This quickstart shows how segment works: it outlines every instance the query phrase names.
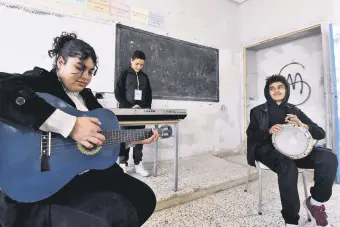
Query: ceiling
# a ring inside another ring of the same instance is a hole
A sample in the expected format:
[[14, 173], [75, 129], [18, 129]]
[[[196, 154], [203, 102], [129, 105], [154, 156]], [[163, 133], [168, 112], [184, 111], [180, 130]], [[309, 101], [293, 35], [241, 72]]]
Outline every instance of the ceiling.
[[249, 0], [230, 0], [237, 3], [238, 4], [244, 3], [245, 2]]

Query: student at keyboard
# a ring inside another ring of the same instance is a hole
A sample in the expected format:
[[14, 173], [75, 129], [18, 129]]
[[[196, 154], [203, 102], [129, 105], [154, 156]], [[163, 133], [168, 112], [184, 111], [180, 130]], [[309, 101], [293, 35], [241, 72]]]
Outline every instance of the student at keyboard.
[[[121, 74], [116, 81], [115, 88], [115, 96], [119, 104], [119, 108], [151, 108], [152, 100], [152, 90], [150, 84], [149, 78], [142, 70], [144, 66], [145, 60], [145, 55], [143, 51], [137, 50], [132, 54], [131, 61], [131, 66], [124, 70]], [[142, 160], [143, 152], [142, 154], [143, 146], [144, 145], [140, 144], [133, 147], [133, 156], [135, 167], [135, 172], [145, 177], [149, 176], [149, 173], [144, 167]], [[126, 172], [128, 163], [129, 156], [129, 152], [130, 148], [126, 148], [124, 142], [121, 145], [121, 150], [119, 156], [119, 162], [122, 169]], [[128, 126], [121, 128], [130, 129], [142, 129], [146, 126]]]
[[[53, 49], [48, 52], [50, 56], [56, 58], [51, 71], [36, 67], [32, 70], [24, 73], [24, 75], [0, 73], [0, 117], [4, 119], [17, 122], [31, 128], [58, 133], [65, 137], [70, 136], [78, 142], [89, 148], [94, 144], [100, 145], [105, 139], [103, 135], [99, 133], [100, 129], [99, 119], [86, 117], [74, 117], [56, 109], [34, 93], [41, 92], [52, 94], [80, 110], [84, 111], [102, 108], [93, 95], [90, 89], [86, 88], [97, 71], [97, 56], [94, 49], [87, 43], [77, 38], [75, 34], [64, 33], [54, 39]], [[3, 227], [111, 227], [134, 227], [141, 226], [151, 215], [155, 209], [156, 199], [153, 190], [142, 182], [125, 174], [117, 164], [112, 163], [112, 167], [104, 170], [91, 170], [82, 174], [78, 175], [63, 188], [51, 197], [35, 203], [21, 203], [14, 201], [3, 193], [0, 193], [0, 222]], [[135, 141], [131, 144], [148, 144], [158, 139], [158, 135], [155, 130], [153, 136], [143, 141]]]

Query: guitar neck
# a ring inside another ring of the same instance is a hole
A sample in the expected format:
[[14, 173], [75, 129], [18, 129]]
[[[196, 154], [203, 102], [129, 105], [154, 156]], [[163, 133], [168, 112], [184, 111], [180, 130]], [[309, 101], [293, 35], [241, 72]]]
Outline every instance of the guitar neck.
[[107, 132], [103, 132], [101, 133], [105, 136], [105, 140], [104, 144], [116, 144], [121, 143], [134, 141], [147, 139], [153, 135], [152, 129], [134, 129], [130, 130], [126, 129], [128, 130], [116, 130]]

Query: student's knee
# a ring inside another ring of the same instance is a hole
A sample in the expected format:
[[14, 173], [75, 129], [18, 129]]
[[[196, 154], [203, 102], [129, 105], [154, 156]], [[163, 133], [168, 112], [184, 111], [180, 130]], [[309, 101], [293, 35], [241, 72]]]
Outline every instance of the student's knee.
[[277, 174], [281, 176], [292, 178], [297, 178], [298, 176], [298, 169], [296, 165], [293, 160], [289, 159], [290, 158], [286, 158], [281, 160], [280, 161], [277, 166]]
[[114, 211], [114, 214], [110, 214], [113, 215], [117, 215], [118, 217], [114, 223], [113, 227], [114, 226], [126, 226], [130, 227], [134, 226], [138, 226], [138, 221], [139, 223], [137, 211], [134, 206], [127, 200], [123, 203], [121, 203], [121, 205], [117, 211], [118, 212]]
[[329, 172], [334, 173], [336, 173], [338, 166], [338, 159], [336, 155], [332, 151], [327, 149], [327, 150], [320, 152], [320, 160], [321, 164], [329, 169]]
[[148, 206], [146, 207], [150, 214], [151, 217], [151, 215], [154, 211], [156, 206], [157, 201], [156, 196], [154, 192], [148, 185], [144, 184], [143, 191], [143, 196], [145, 196], [145, 198], [148, 202], [147, 201]]
[[75, 226], [90, 227], [94, 226], [99, 227], [109, 227], [108, 223], [104, 220], [94, 215], [69, 207], [65, 207], [56, 205], [52, 205], [50, 208], [50, 220], [49, 220], [51, 227], [73, 227]]

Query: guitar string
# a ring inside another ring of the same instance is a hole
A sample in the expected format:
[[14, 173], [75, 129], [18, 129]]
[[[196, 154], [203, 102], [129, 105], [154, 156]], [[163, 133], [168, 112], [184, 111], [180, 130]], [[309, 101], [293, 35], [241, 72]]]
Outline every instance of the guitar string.
[[[107, 137], [106, 138], [104, 142], [105, 143], [109, 143], [114, 141], [118, 141], [124, 142], [124, 139], [125, 140], [129, 140], [125, 142], [127, 142], [131, 139], [132, 140], [139, 140], [139, 137], [143, 137], [140, 139], [146, 138], [151, 136], [153, 134], [150, 132], [136, 132], [133, 134], [109, 134], [103, 135]], [[53, 140], [57, 137], [52, 137], [51, 146], [57, 147], [58, 146], [62, 146], [73, 145], [78, 142], [74, 141], [66, 143], [61, 143], [57, 141]], [[45, 143], [45, 141], [41, 143], [43, 146], [47, 146], [50, 144], [46, 141]], [[121, 141], [122, 139], [123, 141]]]
[[[50, 148], [52, 149], [50, 153], [51, 155], [55, 153], [63, 152], [63, 151], [67, 150], [68, 147], [72, 147], [76, 145], [76, 143], [75, 143], [72, 145], [70, 144], [66, 146], [60, 147], [58, 147], [54, 149]], [[111, 145], [118, 144], [122, 142], [120, 141], [110, 141], [101, 145], [96, 146], [92, 148], [86, 148], [86, 147], [82, 145], [86, 150], [91, 151], [95, 149], [97, 148], [95, 147], [102, 146], [100, 147]]]
[[[143, 134], [148, 134], [149, 136], [150, 132], [152, 136], [152, 131], [148, 129], [143, 129], [140, 131], [141, 130], [131, 131], [126, 131], [122, 133], [118, 131], [98, 132], [100, 133], [106, 137], [105, 141], [108, 139], [116, 139], [113, 137], [128, 137], [128, 138], [136, 136], [136, 137], [141, 136], [145, 135]], [[73, 144], [77, 142], [73, 141], [69, 143], [65, 143], [61, 144], [57, 142], [58, 144], [62, 145]], [[50, 137], [53, 139], [54, 139], [62, 136], [56, 135], [55, 134]], [[45, 144], [49, 142], [42, 142], [43, 145], [47, 145]], [[56, 141], [54, 141], [52, 139], [51, 144], [52, 144]], [[68, 138], [67, 137], [68, 140], [72, 140], [74, 139]], [[61, 138], [65, 140], [66, 138]], [[48, 137], [48, 135], [45, 136]]]
[[[142, 133], [138, 135], [130, 135], [122, 136], [122, 139], [125, 141], [118, 140], [117, 138], [111, 138], [107, 140], [104, 141], [104, 144], [98, 146], [105, 146], [115, 144], [123, 143], [124, 141], [128, 142], [128, 141], [141, 140], [145, 138], [145, 139], [150, 137], [153, 134]], [[51, 144], [51, 148], [56, 148], [51, 151], [51, 154], [54, 153], [58, 152], [63, 151], [68, 147], [74, 146], [79, 143], [75, 141], [70, 143], [64, 144]], [[82, 145], [84, 148], [85, 149], [91, 150], [96, 149], [96, 147], [92, 148], [87, 148]], [[134, 136], [138, 136], [143, 137], [140, 139], [134, 138], [136, 137]], [[48, 146], [47, 142], [43, 145]], [[58, 149], [59, 148], [61, 149]]]

